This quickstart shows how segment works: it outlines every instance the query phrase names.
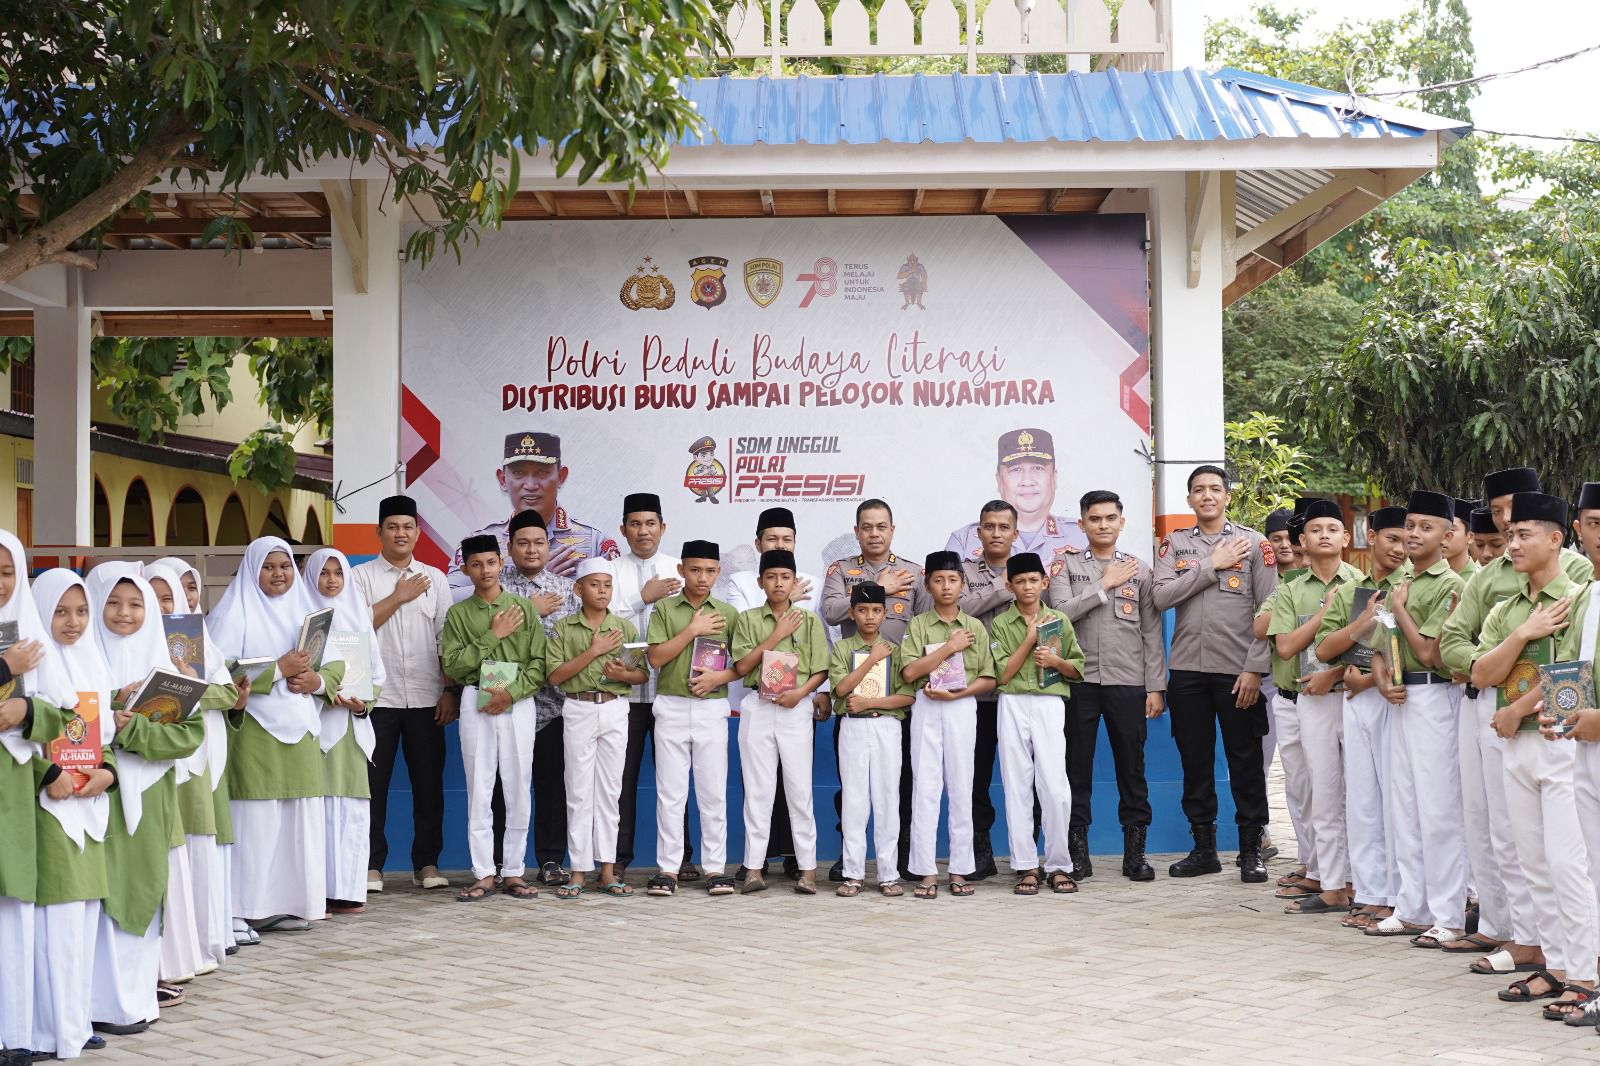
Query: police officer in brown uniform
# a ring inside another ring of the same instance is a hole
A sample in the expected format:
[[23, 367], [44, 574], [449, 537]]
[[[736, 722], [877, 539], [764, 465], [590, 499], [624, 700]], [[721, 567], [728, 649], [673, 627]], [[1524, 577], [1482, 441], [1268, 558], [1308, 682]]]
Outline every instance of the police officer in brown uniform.
[[1277, 587], [1274, 549], [1260, 533], [1228, 522], [1225, 511], [1230, 497], [1223, 468], [1202, 464], [1188, 475], [1188, 501], [1196, 516], [1196, 524], [1173, 532], [1160, 543], [1154, 571], [1154, 599], [1157, 610], [1176, 608], [1168, 691], [1172, 731], [1183, 769], [1182, 803], [1195, 842], [1192, 852], [1169, 868], [1170, 877], [1188, 877], [1221, 871], [1216, 849], [1217, 800], [1214, 773], [1216, 736], [1220, 727], [1239, 829], [1239, 865], [1243, 882], [1264, 882], [1268, 877], [1261, 856], [1261, 838], [1269, 819], [1261, 742], [1267, 731], [1267, 711], [1260, 692], [1261, 677], [1269, 670], [1269, 648], [1253, 636], [1253, 616]]
[[1148, 720], [1162, 714], [1167, 681], [1161, 614], [1154, 603], [1152, 567], [1116, 547], [1125, 522], [1121, 497], [1107, 490], [1093, 490], [1080, 498], [1080, 521], [1090, 544], [1089, 550], [1064, 557], [1054, 564], [1046, 602], [1069, 617], [1086, 660], [1081, 682], [1073, 684], [1066, 715], [1068, 771], [1072, 797], [1068, 844], [1076, 880], [1093, 876], [1086, 835], [1092, 820], [1093, 766], [1100, 722], [1104, 718], [1119, 794], [1119, 817], [1124, 839], [1123, 875], [1137, 881], [1153, 880], [1154, 872], [1145, 859], [1145, 842], [1152, 816], [1143, 759]]

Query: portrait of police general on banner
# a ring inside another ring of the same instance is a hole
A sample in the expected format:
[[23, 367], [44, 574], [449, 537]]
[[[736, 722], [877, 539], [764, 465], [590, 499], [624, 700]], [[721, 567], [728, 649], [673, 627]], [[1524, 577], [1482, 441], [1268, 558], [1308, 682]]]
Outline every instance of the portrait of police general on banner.
[[524, 508], [539, 511], [550, 531], [550, 570], [570, 575], [587, 558], [616, 558], [622, 547], [620, 501], [629, 491], [659, 494], [670, 544], [693, 538], [747, 547], [757, 514], [774, 505], [794, 511], [801, 569], [820, 574], [850, 536], [858, 503], [876, 496], [894, 505], [895, 550], [913, 559], [943, 547], [970, 559], [980, 553], [975, 524], [981, 504], [997, 495], [1018, 509], [1017, 549], [1052, 562], [1085, 545], [1072, 501], [1091, 488], [1123, 487], [1130, 552], [1151, 556], [1148, 484], [1148, 293], [1142, 216], [546, 221], [485, 234], [451, 272], [405, 267], [402, 309], [403, 459], [423, 519], [421, 555], [448, 570], [459, 597], [466, 588], [453, 555], [462, 537], [481, 532], [505, 542], [509, 519]]

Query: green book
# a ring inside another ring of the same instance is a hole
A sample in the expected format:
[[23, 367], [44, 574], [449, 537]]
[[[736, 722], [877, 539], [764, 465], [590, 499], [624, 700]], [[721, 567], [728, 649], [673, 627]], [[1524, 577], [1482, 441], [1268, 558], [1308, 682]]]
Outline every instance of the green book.
[[1563, 734], [1570, 732], [1576, 723], [1578, 710], [1597, 706], [1593, 676], [1593, 665], [1591, 661], [1573, 661], [1538, 666], [1545, 713], [1556, 718], [1556, 729]]
[[477, 709], [482, 710], [487, 706], [491, 698], [489, 690], [497, 688], [508, 688], [517, 677], [519, 663], [493, 660], [484, 660], [480, 665], [477, 701]]
[[[1053, 653], [1059, 656], [1063, 654], [1064, 627], [1061, 618], [1050, 618], [1037, 627], [1037, 646], [1050, 649]], [[1065, 677], [1055, 668], [1041, 667], [1039, 671], [1039, 682], [1042, 689], [1065, 682]]]
[[[1553, 650], [1554, 644], [1553, 636], [1547, 636], [1527, 644], [1505, 680], [1497, 689], [1496, 708], [1507, 707], [1542, 684], [1540, 667], [1550, 665], [1554, 660]], [[1537, 716], [1530, 714], [1522, 720], [1518, 731], [1535, 731], [1538, 727]]]

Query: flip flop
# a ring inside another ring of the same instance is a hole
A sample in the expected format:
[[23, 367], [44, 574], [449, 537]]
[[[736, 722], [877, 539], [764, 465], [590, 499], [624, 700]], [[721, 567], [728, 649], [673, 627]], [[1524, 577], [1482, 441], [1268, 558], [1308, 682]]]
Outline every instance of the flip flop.
[[1378, 937], [1413, 936], [1427, 931], [1425, 927], [1409, 925], [1391, 914], [1374, 925], [1363, 930], [1363, 935]]
[[955, 897], [969, 897], [975, 895], [975, 887], [970, 883], [963, 881], [951, 881], [948, 886], [949, 894]]
[[629, 886], [619, 881], [614, 881], [602, 887], [602, 891], [609, 896], [618, 897], [631, 897], [635, 894], [633, 889]]
[[1482, 975], [1501, 975], [1513, 973], [1536, 973], [1544, 968], [1544, 963], [1516, 963], [1510, 951], [1503, 948], [1488, 954], [1469, 965], [1469, 972]]
[[748, 876], [740, 888], [740, 894], [751, 894], [765, 891], [768, 887], [767, 883], [764, 877], [756, 876]]
[[555, 895], [556, 899], [578, 899], [585, 893], [585, 886], [571, 883], [556, 886]]
[[536, 898], [539, 894], [537, 888], [523, 881], [507, 881], [502, 884], [500, 891], [505, 894], [519, 900], [528, 900]]
[[1503, 946], [1503, 942], [1490, 939], [1478, 933], [1474, 932], [1453, 941], [1441, 945], [1440, 950], [1449, 953], [1488, 953], [1497, 951]]
[[1284, 908], [1284, 914], [1319, 914], [1335, 912], [1348, 912], [1350, 907], [1346, 904], [1339, 904], [1329, 903], [1322, 898], [1320, 894], [1315, 894], [1293, 902]]

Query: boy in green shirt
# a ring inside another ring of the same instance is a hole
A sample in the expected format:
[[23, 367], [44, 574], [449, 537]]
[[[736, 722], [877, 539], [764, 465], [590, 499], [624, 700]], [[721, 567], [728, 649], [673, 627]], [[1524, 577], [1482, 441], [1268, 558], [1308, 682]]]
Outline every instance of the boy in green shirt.
[[536, 897], [537, 889], [524, 880], [526, 846], [531, 810], [531, 770], [537, 720], [535, 696], [545, 677], [545, 637], [537, 609], [526, 599], [501, 589], [502, 559], [498, 541], [492, 535], [474, 535], [461, 544], [462, 569], [473, 585], [473, 593], [448, 609], [441, 639], [443, 672], [465, 687], [461, 698], [460, 739], [467, 786], [469, 851], [475, 882], [457, 895], [458, 902], [479, 902], [493, 892], [496, 882], [491, 801], [497, 772], [500, 777], [507, 810], [499, 875], [502, 892], [520, 900]]
[[620, 655], [623, 645], [637, 640], [634, 624], [610, 612], [613, 573], [607, 560], [590, 558], [578, 565], [575, 587], [582, 608], [558, 620], [547, 648], [548, 681], [565, 695], [561, 713], [568, 850], [572, 865], [571, 881], [557, 888], [558, 899], [579, 898], [585, 889], [587, 875], [599, 864], [599, 878], [605, 894], [621, 897], [634, 895], [632, 889], [615, 876], [615, 862], [622, 777], [627, 745], [631, 686], [645, 683], [647, 672], [640, 666], [625, 666]]
[[941, 794], [947, 796], [950, 894], [963, 898], [975, 892], [965, 876], [975, 871], [971, 798], [976, 732], [976, 697], [995, 688], [995, 669], [987, 633], [980, 622], [958, 607], [965, 580], [959, 554], [944, 550], [927, 555], [923, 580], [935, 606], [911, 619], [896, 663], [902, 679], [916, 688], [911, 725], [913, 792], [909, 869], [921, 879], [913, 894], [927, 900], [937, 897], [936, 839]]
[[1055, 893], [1077, 892], [1068, 845], [1072, 793], [1066, 771], [1065, 698], [1071, 693], [1067, 681], [1081, 679], [1085, 660], [1070, 620], [1064, 614], [1041, 603], [1048, 582], [1043, 562], [1036, 553], [1019, 553], [1006, 562], [1006, 581], [1015, 601], [991, 622], [991, 648], [999, 675], [997, 724], [1000, 764], [1007, 811], [1010, 862], [1019, 879], [1013, 891], [1019, 895], [1038, 895], [1041, 873], [1031, 814], [1037, 791], [1045, 844], [1043, 871]]
[[893, 665], [896, 647], [880, 634], [888, 606], [884, 588], [875, 582], [862, 582], [850, 590], [850, 616], [855, 631], [835, 644], [830, 655], [829, 676], [837, 724], [841, 793], [842, 871], [845, 878], [836, 893], [849, 898], [859, 894], [865, 874], [866, 832], [869, 815], [874, 819], [877, 868], [880, 894], [890, 898], [903, 895], [897, 865], [901, 827], [898, 794], [901, 766], [901, 725], [912, 702], [912, 686], [903, 680]]
[[813, 729], [810, 696], [827, 677], [828, 651], [824, 625], [815, 614], [792, 606], [797, 564], [791, 551], [779, 549], [762, 552], [757, 575], [767, 603], [739, 614], [731, 637], [735, 668], [748, 690], [741, 705], [738, 739], [743, 777], [747, 877], [741, 892], [759, 892], [767, 886], [760, 872], [764, 865], [777, 780], [781, 764], [798, 876], [793, 887], [798, 894], [815, 895], [816, 831], [812, 798]]
[[[655, 729], [654, 756], [656, 764], [657, 858], [663, 869], [647, 883], [648, 895], [668, 896], [676, 893], [677, 879], [667, 867], [685, 853], [684, 818], [692, 771], [702, 835], [702, 856], [708, 877], [707, 890], [712, 896], [733, 894], [734, 880], [725, 874], [727, 812], [726, 807], [728, 684], [737, 677], [728, 647], [737, 615], [732, 607], [710, 596], [720, 572], [720, 547], [706, 540], [686, 541], [677, 567], [684, 591], [656, 602], [647, 628], [648, 662], [657, 672], [656, 696], [652, 708]], [[696, 642], [703, 654], [696, 662]]]

